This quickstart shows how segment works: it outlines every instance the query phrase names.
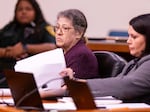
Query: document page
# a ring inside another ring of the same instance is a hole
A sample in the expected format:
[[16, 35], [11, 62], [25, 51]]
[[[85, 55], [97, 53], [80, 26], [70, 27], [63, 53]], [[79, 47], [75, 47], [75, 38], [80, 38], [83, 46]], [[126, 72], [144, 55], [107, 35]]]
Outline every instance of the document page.
[[[143, 103], [122, 103], [122, 101], [120, 100], [118, 100], [110, 96], [105, 96], [107, 97], [98, 97], [98, 99], [94, 100], [96, 104], [97, 108], [102, 109], [120, 109], [122, 108], [131, 109], [138, 108], [136, 109], [143, 108], [150, 108], [150, 105]], [[69, 109], [70, 110], [75, 110], [77, 109], [74, 103], [72, 98], [70, 97], [62, 97], [64, 98], [59, 98], [57, 103], [43, 103], [44, 107], [47, 109], [65, 110]]]
[[59, 78], [62, 77], [58, 74], [65, 68], [66, 68], [65, 58], [64, 57], [63, 50], [60, 48], [53, 50], [37, 54], [37, 55], [32, 56], [28, 58], [26, 58], [17, 62], [15, 66], [15, 71], [21, 72], [32, 73], [34, 74], [34, 77], [38, 87], [43, 85], [43, 84], [47, 82], [48, 83], [47, 86], [49, 89], [56, 89], [61, 87], [62, 80]]

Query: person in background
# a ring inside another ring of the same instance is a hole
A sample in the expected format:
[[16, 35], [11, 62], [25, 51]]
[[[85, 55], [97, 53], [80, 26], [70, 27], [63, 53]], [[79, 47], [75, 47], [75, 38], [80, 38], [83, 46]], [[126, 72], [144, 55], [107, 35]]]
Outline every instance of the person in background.
[[[140, 102], [150, 104], [150, 55], [150, 14], [144, 14], [136, 17], [130, 20], [129, 25], [128, 31], [129, 37], [127, 41], [128, 47], [129, 45], [130, 54], [134, 56], [136, 58], [132, 60], [124, 67], [123, 71], [118, 75], [119, 76], [109, 78], [99, 79], [101, 78], [94, 79], [90, 79], [86, 80], [78, 79], [78, 81], [82, 81], [87, 83], [89, 86], [94, 96], [112, 96], [122, 100], [125, 102]], [[60, 74], [62, 76], [66, 76], [66, 75], [70, 76], [71, 79], [73, 79], [73, 70], [69, 68], [64, 69]]]
[[57, 46], [63, 49], [67, 68], [71, 68], [74, 72], [74, 77], [84, 79], [94, 78], [98, 77], [98, 63], [96, 58], [92, 51], [87, 48], [86, 43], [86, 39], [84, 35], [86, 31], [87, 27], [87, 21], [85, 16], [80, 10], [76, 9], [69, 9], [58, 13], [57, 17], [56, 26], [53, 28], [55, 29], [56, 43]]
[[37, 2], [35, 1], [37, 0], [18, 0], [15, 7], [14, 16], [13, 20], [5, 26], [0, 30], [0, 77], [3, 77], [2, 71], [5, 69], [14, 69], [14, 66], [17, 60], [20, 60], [27, 57], [46, 51], [51, 50], [56, 48], [55, 39], [53, 31], [51, 25], [47, 23]]

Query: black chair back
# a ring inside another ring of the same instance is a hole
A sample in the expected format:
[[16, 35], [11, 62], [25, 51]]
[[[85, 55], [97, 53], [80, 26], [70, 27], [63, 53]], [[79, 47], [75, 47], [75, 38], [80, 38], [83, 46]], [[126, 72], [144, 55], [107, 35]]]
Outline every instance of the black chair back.
[[125, 65], [126, 65], [127, 61], [123, 58], [117, 54], [112, 52], [106, 51], [93, 51], [93, 52], [97, 58], [97, 59], [99, 66], [99, 72], [100, 78], [113, 77], [117, 76], [122, 70]]

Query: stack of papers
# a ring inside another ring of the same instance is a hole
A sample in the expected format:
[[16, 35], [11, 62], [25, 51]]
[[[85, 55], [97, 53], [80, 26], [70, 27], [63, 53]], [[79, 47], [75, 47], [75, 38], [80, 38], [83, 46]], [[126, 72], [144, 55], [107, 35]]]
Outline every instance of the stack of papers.
[[[63, 97], [65, 98], [59, 99], [57, 103], [50, 103], [46, 102], [48, 103], [43, 103], [43, 105], [45, 109], [56, 110], [76, 110], [76, 106], [75, 105], [72, 101], [72, 98], [68, 97]], [[119, 103], [113, 103], [109, 104], [111, 103], [105, 104], [96, 104], [97, 107], [100, 108], [102, 107], [106, 109], [119, 109], [123, 108], [130, 109], [135, 109], [136, 107], [136, 109], [140, 108], [138, 109], [143, 108], [150, 108], [150, 105], [143, 103], [123, 103], [117, 102]], [[0, 102], [4, 102], [5, 103], [1, 105], [5, 105], [7, 103], [12, 104], [13, 106], [14, 102], [12, 98], [2, 98], [1, 100], [0, 98]], [[105, 97], [103, 98], [106, 100], [107, 100]]]
[[135, 109], [142, 108], [150, 108], [150, 105], [143, 103], [122, 103], [120, 104], [115, 104], [107, 105], [109, 104], [103, 106], [106, 106], [107, 109], [114, 109], [125, 108], [129, 109], [127, 108], [132, 109], [137, 108]]
[[[122, 101], [120, 100], [118, 100], [110, 96], [106, 96], [108, 97], [99, 97], [96, 99], [95, 100], [95, 101], [97, 108], [113, 109], [115, 109], [126, 108], [131, 109], [138, 108], [136, 109], [141, 108], [150, 108], [150, 105], [143, 103], [122, 103]], [[58, 102], [56, 103], [46, 103], [42, 104], [44, 105], [44, 108], [49, 109], [64, 110], [76, 110], [76, 107], [71, 97], [65, 97], [58, 99]]]
[[0, 95], [3, 96], [11, 96], [11, 92], [9, 88], [0, 88]]
[[65, 68], [66, 68], [65, 58], [64, 57], [63, 50], [60, 48], [53, 50], [37, 54], [37, 55], [32, 56], [28, 58], [26, 58], [17, 62], [15, 66], [15, 71], [21, 72], [32, 73], [34, 74], [34, 77], [37, 84], [37, 86], [41, 86], [45, 83], [49, 81], [49, 83], [47, 85], [49, 89], [56, 89], [61, 87], [62, 80], [58, 79], [58, 78], [62, 77], [58, 74]]

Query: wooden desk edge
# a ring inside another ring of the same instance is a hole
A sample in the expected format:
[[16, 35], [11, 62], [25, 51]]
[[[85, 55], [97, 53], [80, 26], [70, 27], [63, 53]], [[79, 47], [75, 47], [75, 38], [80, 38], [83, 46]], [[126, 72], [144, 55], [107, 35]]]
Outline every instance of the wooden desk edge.
[[146, 108], [134, 109], [125, 108], [121, 108], [119, 109], [102, 109], [96, 110], [98, 109], [94, 110], [71, 110], [57, 111], [60, 112], [150, 112], [150, 108]]
[[100, 42], [90, 42], [90, 40], [87, 44], [87, 47], [91, 49], [93, 51], [100, 50], [104, 50], [108, 51], [117, 52], [129, 53], [129, 50], [128, 45], [123, 43], [124, 44], [118, 43], [120, 44], [114, 43], [106, 43], [102, 42], [104, 43]]

